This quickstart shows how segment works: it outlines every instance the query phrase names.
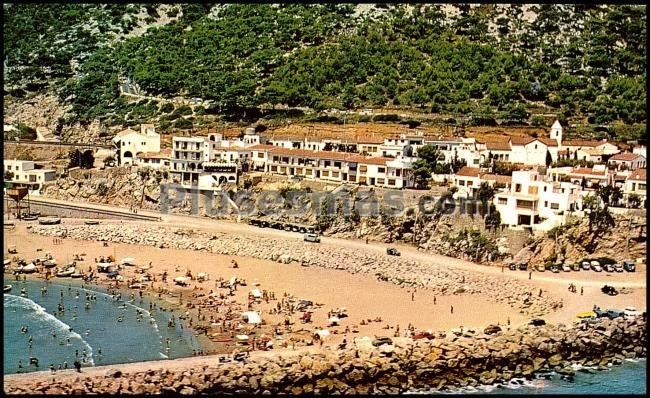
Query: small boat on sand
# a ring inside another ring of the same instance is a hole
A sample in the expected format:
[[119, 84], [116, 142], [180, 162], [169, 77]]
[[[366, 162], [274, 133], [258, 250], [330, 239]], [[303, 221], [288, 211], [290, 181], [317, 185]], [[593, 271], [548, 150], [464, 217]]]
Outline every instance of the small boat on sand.
[[79, 272], [75, 272], [70, 275], [71, 278], [83, 278], [84, 276], [84, 274]]
[[10, 292], [12, 288], [12, 285], [4, 285], [3, 292], [6, 293]]
[[17, 269], [17, 272], [22, 273], [32, 273], [37, 271], [37, 267], [32, 263], [30, 263], [28, 264], [23, 266], [19, 266]]
[[87, 225], [98, 225], [99, 223], [99, 221], [93, 220], [88, 220], [83, 222]]
[[65, 270], [57, 272], [56, 275], [58, 277], [69, 277], [73, 274], [76, 273], [76, 269], [74, 268], [69, 268]]
[[52, 268], [56, 266], [56, 261], [51, 260], [47, 260], [42, 263], [42, 265], [46, 268]]
[[53, 218], [42, 218], [38, 220], [39, 224], [44, 225], [56, 225], [61, 223], [61, 219], [56, 217], [51, 217]]

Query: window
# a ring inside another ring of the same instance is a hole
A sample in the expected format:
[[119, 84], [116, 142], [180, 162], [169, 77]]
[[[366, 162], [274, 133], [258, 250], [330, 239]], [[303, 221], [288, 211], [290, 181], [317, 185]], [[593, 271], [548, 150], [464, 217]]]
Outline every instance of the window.
[[529, 186], [528, 189], [528, 194], [534, 195], [538, 193], [538, 187]]
[[638, 186], [638, 190], [646, 190], [646, 184], [643, 184], [639, 183]]
[[363, 165], [359, 166], [359, 171], [362, 172], [366, 172], [367, 170], [367, 166]]
[[378, 167], [378, 173], [385, 173], [385, 168], [383, 167]]
[[30, 175], [29, 177], [29, 181], [32, 182], [36, 182], [36, 176], [34, 175]]
[[385, 182], [385, 179], [383, 178], [377, 178], [377, 184], [382, 184], [382, 186]]
[[339, 172], [333, 171], [332, 172], [332, 177], [334, 178], [338, 178], [339, 176]]
[[388, 185], [394, 186], [395, 184], [395, 179], [388, 179]]
[[273, 172], [276, 172], [277, 170], [277, 166], [271, 166], [270, 170]]
[[258, 159], [259, 158], [264, 158], [264, 153], [260, 152], [257, 154]]
[[498, 198], [498, 204], [501, 205], [507, 205], [507, 198]]
[[551, 209], [555, 210], [559, 210], [559, 203], [551, 203]]
[[400, 175], [401, 177], [401, 169], [396, 169], [395, 174], [395, 175], [399, 177]]
[[467, 181], [467, 186], [469, 187], [473, 186], [473, 181]]
[[474, 165], [479, 164], [479, 159], [474, 159], [473, 162]]
[[547, 191], [547, 187], [545, 185], [543, 188], [544, 193], [545, 192]]
[[324, 161], [324, 167], [329, 167], [331, 163], [329, 160], [325, 160], [327, 161]]
[[545, 201], [544, 203], [544, 207], [548, 207], [548, 201]]
[[522, 191], [522, 187], [521, 184], [516, 184], [515, 187], [515, 192], [520, 193]]
[[458, 183], [459, 186], [465, 186], [465, 181], [463, 180], [459, 180]]
[[335, 163], [334, 161], [334, 166], [335, 168], [339, 168], [341, 167], [341, 163], [340, 161], [336, 161]]
[[313, 175], [312, 174], [312, 169], [307, 169], [305, 174], [309, 176]]
[[324, 177], [329, 177], [329, 171], [322, 171], [321, 175]]

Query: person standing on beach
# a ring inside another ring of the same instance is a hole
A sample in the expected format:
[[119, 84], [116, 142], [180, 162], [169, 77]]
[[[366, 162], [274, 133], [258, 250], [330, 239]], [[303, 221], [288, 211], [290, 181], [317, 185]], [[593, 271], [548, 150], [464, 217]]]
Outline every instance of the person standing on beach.
[[414, 301], [414, 291], [413, 293], [412, 291], [411, 296], [412, 301]]
[[81, 363], [77, 360], [74, 361], [74, 366], [77, 372], [80, 373], [81, 373]]
[[584, 292], [584, 288], [582, 286], [580, 292], [581, 296], [582, 296]]
[[451, 314], [455, 313], [454, 312], [454, 308], [452, 304], [451, 309]]
[[533, 279], [532, 278], [532, 271], [529, 271], [529, 280]]

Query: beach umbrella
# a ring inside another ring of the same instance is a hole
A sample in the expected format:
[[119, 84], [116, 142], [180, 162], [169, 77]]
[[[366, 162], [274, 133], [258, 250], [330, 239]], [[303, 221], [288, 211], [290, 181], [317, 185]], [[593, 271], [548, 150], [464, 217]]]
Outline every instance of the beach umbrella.
[[237, 280], [237, 278], [233, 276], [233, 277], [230, 278], [229, 283], [232, 286], [234, 286]]
[[322, 339], [330, 335], [330, 334], [329, 330], [325, 329], [324, 329], [316, 331], [318, 332], [315, 333]]
[[262, 292], [258, 289], [254, 289], [250, 291], [250, 295], [251, 295], [256, 298], [258, 298], [262, 297]]
[[337, 317], [333, 316], [328, 319], [331, 324], [333, 325], [337, 325], [340, 321], [341, 320]]

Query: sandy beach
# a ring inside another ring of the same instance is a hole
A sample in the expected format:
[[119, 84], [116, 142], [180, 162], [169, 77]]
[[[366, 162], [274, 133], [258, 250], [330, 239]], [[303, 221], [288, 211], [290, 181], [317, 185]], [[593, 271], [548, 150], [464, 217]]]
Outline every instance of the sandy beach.
[[[496, 303], [487, 295], [479, 293], [448, 295], [437, 295], [428, 290], [401, 287], [366, 274], [352, 274], [346, 271], [287, 264], [253, 258], [222, 255], [204, 252], [110, 242], [108, 247], [97, 241], [62, 239], [60, 244], [53, 245], [53, 238], [29, 233], [25, 222], [18, 222], [16, 228], [5, 232], [5, 246], [16, 246], [19, 257], [30, 260], [50, 251], [60, 265], [71, 261], [75, 253], [85, 253], [82, 269], [95, 268], [94, 258], [113, 256], [118, 260], [132, 256], [138, 266], [152, 264], [149, 272], [157, 280], [144, 292], [176, 304], [182, 299], [182, 305], [169, 306], [190, 313], [185, 323], [192, 319], [192, 326], [200, 330], [208, 330], [201, 340], [208, 353], [232, 352], [235, 347], [231, 337], [236, 333], [244, 333], [247, 329], [222, 330], [216, 319], [223, 317], [226, 308], [233, 312], [229, 316], [232, 328], [240, 323], [240, 313], [250, 309], [259, 312], [265, 323], [256, 334], [274, 335], [276, 325], [282, 329], [283, 338], [276, 340], [273, 351], [283, 348], [281, 342], [293, 341], [299, 350], [307, 344], [319, 344], [313, 340], [314, 331], [327, 328], [332, 334], [325, 341], [325, 346], [339, 344], [344, 338], [348, 341], [365, 336], [394, 336], [398, 325], [401, 337], [409, 324], [418, 330], [448, 331], [454, 328], [476, 328], [497, 323], [506, 328], [509, 320], [512, 328], [528, 322], [530, 318], [504, 303]], [[458, 269], [498, 277], [503, 284], [516, 284], [526, 280], [547, 295], [562, 301], [564, 307], [543, 317], [550, 322], [572, 324], [577, 313], [590, 310], [595, 304], [605, 308], [624, 308], [632, 306], [642, 311], [646, 309], [645, 286], [645, 266], [635, 273], [612, 274], [588, 272], [570, 273], [537, 273], [528, 281], [528, 273], [478, 265], [461, 260], [420, 252], [412, 248], [401, 247], [402, 257], [425, 263], [442, 264], [450, 270]], [[300, 240], [302, 235], [283, 231], [261, 230], [239, 224], [191, 219], [186, 221], [173, 218], [164, 221], [165, 226], [191, 227], [199, 230], [246, 234], [270, 234]], [[238, 287], [231, 297], [227, 295], [219, 312], [213, 307], [204, 305], [200, 316], [197, 308], [186, 308], [202, 301], [195, 296], [228, 291], [216, 288], [218, 279], [227, 280], [233, 277], [246, 280], [247, 285]], [[299, 311], [276, 314], [274, 310], [284, 298], [288, 307], [301, 299], [313, 301], [317, 308], [313, 309], [312, 323], [301, 323]], [[361, 242], [327, 238], [320, 244], [328, 248], [346, 247], [373, 253], [386, 249], [378, 244], [365, 245]], [[171, 280], [189, 271], [194, 275], [203, 272], [209, 274], [209, 280], [204, 282], [193, 281], [186, 287], [175, 286]], [[249, 307], [248, 293], [255, 287], [275, 295], [276, 300], [256, 302]], [[348, 317], [342, 318], [339, 326], [332, 326], [328, 320], [328, 311], [345, 307]], [[608, 296], [599, 291], [605, 282], [626, 290], [630, 293]], [[126, 267], [121, 272], [125, 281], [135, 277], [135, 267]], [[582, 295], [567, 291], [568, 283], [574, 283], [584, 290]], [[67, 225], [81, 224], [82, 220], [65, 219]], [[99, 274], [101, 285], [109, 285], [104, 274]], [[283, 325], [288, 315], [291, 325], [290, 331]], [[160, 280], [164, 271], [168, 274], [167, 284]], [[215, 316], [215, 323], [207, 322], [210, 316]], [[233, 260], [238, 264], [238, 268], [232, 268]], [[119, 287], [126, 288], [126, 282], [122, 282]], [[125, 226], [139, 222], [124, 222]]]

